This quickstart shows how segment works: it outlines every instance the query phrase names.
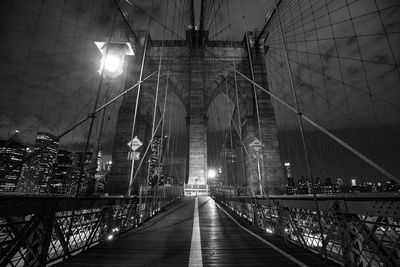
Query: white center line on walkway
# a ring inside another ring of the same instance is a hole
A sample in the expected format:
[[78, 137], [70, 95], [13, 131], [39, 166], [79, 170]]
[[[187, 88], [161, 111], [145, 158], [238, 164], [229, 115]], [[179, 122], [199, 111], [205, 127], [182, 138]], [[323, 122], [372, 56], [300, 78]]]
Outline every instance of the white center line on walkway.
[[270, 247], [278, 252], [293, 262], [303, 267], [307, 267], [309, 266], [300, 261], [295, 258], [279, 248], [266, 240], [260, 236], [256, 234], [244, 227], [236, 220], [222, 208], [219, 204], [214, 201], [217, 206], [234, 222], [242, 229], [251, 235]]
[[196, 196], [195, 203], [193, 225], [193, 227], [191, 245], [190, 255], [189, 262], [189, 267], [203, 267], [202, 256], [201, 240], [200, 231], [199, 220], [198, 203], [198, 199]]

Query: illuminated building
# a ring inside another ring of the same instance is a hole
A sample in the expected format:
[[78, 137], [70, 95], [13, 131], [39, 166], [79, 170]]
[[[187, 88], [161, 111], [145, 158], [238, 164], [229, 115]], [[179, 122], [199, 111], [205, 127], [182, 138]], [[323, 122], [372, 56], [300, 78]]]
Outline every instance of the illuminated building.
[[84, 193], [87, 189], [87, 185], [89, 177], [90, 179], [91, 163], [93, 153], [91, 152], [87, 152], [85, 157], [83, 156], [84, 152], [75, 152], [71, 155], [72, 163], [72, 177], [69, 189], [69, 194], [73, 194], [72, 195], [76, 194], [76, 192], [79, 180], [81, 176], [81, 171], [82, 161], [84, 160], [83, 174], [80, 191]]
[[38, 132], [36, 139], [35, 146], [32, 153], [36, 153], [36, 155], [24, 165], [23, 169], [23, 173], [20, 181], [17, 188], [17, 191], [25, 193], [49, 193], [49, 183], [51, 179], [53, 172], [53, 168], [56, 161], [57, 156], [58, 142], [55, 136], [49, 133], [45, 132]]
[[161, 145], [162, 141], [160, 136], [158, 136], [153, 138], [153, 140], [151, 144], [149, 162], [149, 182], [148, 186], [156, 186], [156, 184], [162, 185], [165, 182], [161, 179], [162, 177], [162, 158], [161, 160], [162, 154], [162, 150]]
[[291, 166], [290, 162], [285, 162], [284, 165], [284, 170], [285, 176], [287, 180], [287, 194], [296, 194], [297, 192], [297, 188], [295, 187], [294, 178], [292, 177]]
[[64, 150], [59, 150], [58, 153], [56, 162], [54, 168], [52, 179], [50, 181], [50, 193], [68, 194], [72, 178], [72, 169], [73, 171], [71, 152]]
[[26, 153], [26, 147], [17, 142], [13, 141], [9, 142], [4, 141], [0, 141], [0, 191], [4, 191], [11, 192], [15, 190], [20, 178], [22, 170], [22, 165], [19, 165], [25, 157]]

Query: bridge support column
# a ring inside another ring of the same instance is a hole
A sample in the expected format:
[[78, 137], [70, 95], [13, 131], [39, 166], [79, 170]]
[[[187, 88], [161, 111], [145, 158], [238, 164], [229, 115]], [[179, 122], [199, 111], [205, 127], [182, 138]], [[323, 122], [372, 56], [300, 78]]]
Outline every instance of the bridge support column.
[[206, 127], [207, 121], [206, 117], [202, 114], [191, 114], [189, 118], [189, 175], [188, 184], [195, 185], [205, 185], [207, 181], [206, 182], [207, 168], [207, 148]]
[[[243, 140], [250, 155], [245, 155], [245, 168], [248, 186], [253, 194], [260, 194], [260, 180], [258, 172], [258, 163], [260, 165], [261, 182], [264, 192], [262, 193], [277, 194], [285, 194], [286, 181], [284, 177], [279, 152], [279, 148], [277, 136], [277, 129], [275, 119], [269, 116], [269, 112], [261, 107], [260, 113], [261, 139], [259, 135], [257, 118], [249, 117], [244, 120], [242, 133], [243, 135]], [[256, 136], [263, 143], [262, 156], [263, 158], [258, 162], [253, 149], [249, 146], [254, 140]], [[272, 111], [272, 106], [270, 108]]]
[[[262, 154], [262, 159], [259, 160], [261, 177], [261, 182], [264, 192], [262, 193], [277, 194], [284, 194], [286, 190], [286, 179], [284, 178], [282, 164], [281, 160], [277, 135], [277, 126], [274, 112], [269, 95], [249, 83], [249, 91], [255, 91], [258, 109], [259, 121], [257, 119], [257, 109], [253, 101], [253, 110], [246, 114], [252, 114], [244, 121], [242, 133], [248, 150], [252, 155], [254, 150], [248, 146], [253, 141], [255, 136], [263, 143]], [[252, 64], [251, 73], [248, 74], [248, 77], [254, 76], [254, 81], [268, 89], [268, 82], [263, 48], [254, 44], [255, 33], [249, 32], [250, 51], [247, 51]], [[245, 160], [246, 164], [246, 172], [252, 192], [260, 193], [259, 185], [260, 183], [258, 176], [257, 159], [252, 156], [247, 156]], [[252, 99], [255, 101], [255, 95], [253, 94]]]
[[191, 52], [190, 77], [190, 88], [189, 111], [188, 123], [189, 127], [189, 170], [188, 187], [195, 190], [198, 195], [199, 189], [201, 186], [203, 192], [206, 187], [207, 181], [207, 118], [204, 109], [204, 91], [205, 77], [204, 48], [192, 48]]
[[[128, 154], [130, 149], [127, 145], [131, 138], [132, 125], [134, 112], [128, 110], [132, 109], [132, 104], [125, 106], [122, 103], [119, 113], [117, 124], [117, 130], [115, 134], [113, 151], [111, 172], [106, 187], [106, 192], [112, 195], [122, 195], [126, 194], [129, 184], [131, 164], [132, 162], [128, 158]], [[140, 157], [142, 157], [147, 146], [151, 135], [151, 126], [147, 117], [138, 116], [136, 123], [134, 136], [137, 136], [145, 144], [136, 151], [140, 152]], [[139, 185], [146, 183], [146, 175], [147, 168], [142, 166], [132, 186], [131, 193], [133, 194], [137, 194], [139, 189]], [[138, 167], [140, 161], [135, 161], [135, 173]]]

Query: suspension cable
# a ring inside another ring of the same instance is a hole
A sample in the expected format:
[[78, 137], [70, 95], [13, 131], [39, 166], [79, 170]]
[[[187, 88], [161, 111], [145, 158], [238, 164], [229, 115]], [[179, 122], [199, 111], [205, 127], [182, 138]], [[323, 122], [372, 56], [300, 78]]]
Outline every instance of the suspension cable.
[[[246, 17], [244, 13], [242, 15], [244, 31], [245, 31], [245, 38], [248, 55], [250, 70], [252, 81], [255, 81], [254, 69], [253, 66], [252, 51], [248, 34], [246, 22]], [[255, 106], [256, 115], [257, 121], [258, 133], [261, 143], [262, 141], [262, 137], [261, 128], [260, 117], [258, 99], [257, 92], [256, 88], [254, 84], [252, 84], [252, 88], [253, 98], [254, 98], [253, 103]], [[260, 187], [261, 191], [260, 194], [263, 195], [263, 188], [264, 186], [262, 178], [264, 177], [266, 181], [265, 185], [268, 187], [268, 182], [266, 175], [265, 177], [264, 162], [264, 158], [262, 155], [261, 159], [261, 171], [259, 175], [260, 181]], [[243, 0], [241, 0], [242, 6], [243, 11], [244, 9]], [[266, 192], [264, 193], [269, 194], [269, 189], [267, 188]], [[260, 150], [263, 151], [263, 149]], [[263, 155], [264, 153], [261, 154]]]
[[[86, 156], [89, 148], [90, 140], [96, 116], [96, 111], [100, 95], [101, 92], [105, 69], [103, 68], [101, 72], [100, 79], [98, 86], [97, 91], [95, 98], [93, 110], [90, 117], [90, 123], [88, 131], [88, 135], [86, 141], [84, 151], [82, 155], [80, 168], [80, 172], [78, 181], [76, 194], [75, 197], [77, 198], [79, 195], [84, 174]], [[116, 23], [116, 17], [118, 9], [116, 8], [114, 13], [112, 26], [108, 40], [108, 42], [111, 42], [111, 40], [114, 30]], [[106, 47], [105, 55], [107, 55], [109, 51], [109, 46]]]
[[[154, 132], [151, 136], [151, 138], [149, 142], [138, 166], [135, 173], [134, 174], [128, 188], [127, 192], [131, 192], [131, 188], [138, 174], [144, 160], [147, 154], [155, 136], [155, 131], [156, 133], [164, 117], [164, 114], [163, 114], [157, 124]], [[127, 194], [126, 196], [128, 196]], [[147, 190], [146, 191], [147, 193]], [[147, 197], [147, 194], [146, 195]]]
[[[146, 34], [145, 38], [145, 42], [142, 56], [141, 69], [140, 68], [139, 80], [142, 80], [143, 75], [146, 56], [149, 39], [149, 31], [152, 19], [153, 18], [149, 17], [148, 25]], [[136, 97], [134, 116], [133, 123], [132, 122], [131, 140], [133, 140], [135, 131], [136, 122], [140, 97], [141, 89], [141, 84], [139, 84]], [[130, 173], [129, 179], [130, 178], [127, 192], [125, 196], [127, 197], [127, 196], [131, 195], [131, 191], [133, 180], [135, 161], [133, 160], [132, 159]], [[154, 2], [154, 1], [155, 0], [152, 0], [152, 6]], [[158, 68], [158, 74], [160, 70]]]
[[[155, 134], [154, 130], [156, 117], [158, 106], [158, 97], [159, 93], [161, 69], [163, 57], [164, 43], [165, 28], [163, 28], [162, 38], [161, 45], [159, 61], [158, 67], [158, 71], [156, 87], [156, 92], [154, 104], [153, 114], [152, 131], [152, 135], [156, 135]], [[150, 175], [151, 165], [153, 164], [149, 163], [148, 167], [147, 182], [146, 186], [148, 186]], [[160, 143], [157, 149], [159, 153], [160, 146], [162, 147], [163, 134], [161, 137]], [[155, 187], [158, 188], [158, 184], [159, 178], [157, 178]], [[164, 24], [166, 23], [167, 13], [166, 11], [164, 20]], [[157, 155], [159, 155], [158, 164], [158, 168], [160, 164], [160, 154]], [[169, 4], [169, 0], [168, 0], [166, 9], [168, 10]], [[165, 105], [163, 109], [163, 115], [165, 112]], [[163, 131], [163, 127], [164, 123], [162, 123], [162, 133]], [[160, 172], [157, 176], [157, 177], [162, 174]], [[154, 191], [157, 192], [157, 190]], [[166, 100], [166, 95], [165, 98]]]
[[[230, 142], [230, 144], [231, 154], [229, 155], [231, 158], [234, 152], [233, 142], [231, 124], [231, 119], [233, 116], [233, 111], [231, 115], [230, 103], [228, 102], [232, 101], [229, 99], [229, 95], [227, 79], [225, 79], [225, 83], [226, 95], [228, 110], [228, 119]], [[234, 183], [235, 189], [237, 186], [237, 181], [236, 172], [234, 172]], [[232, 158], [229, 160], [233, 160]], [[231, 164], [232, 166], [234, 165], [232, 164]]]
[[[241, 116], [239, 100], [238, 84], [236, 72], [233, 72], [234, 79], [235, 95], [236, 99], [237, 115], [239, 130], [238, 135], [239, 133], [240, 139], [242, 136], [242, 131]], [[232, 25], [231, 21], [230, 12], [228, 1], [226, 1], [226, 5], [228, 18], [229, 27], [230, 41], [233, 48], [233, 33], [231, 25]], [[244, 158], [241, 160], [242, 164], [242, 169], [244, 177], [244, 181], [247, 182], [247, 176], [245, 168], [244, 159]], [[235, 70], [236, 68], [236, 54], [235, 54], [232, 59], [233, 67]], [[241, 155], [243, 158], [244, 154], [243, 146], [241, 146]]]
[[177, 37], [182, 40], [186, 39], [184, 38], [175, 32], [171, 30], [171, 29], [155, 18], [140, 6], [132, 1], [133, 0], [125, 0], [127, 3], [138, 8], [139, 9], [150, 18], [155, 22], [167, 30], [172, 33]]
[[[321, 214], [316, 196], [314, 178], [311, 170], [310, 163], [304, 132], [302, 120], [302, 113], [301, 113], [296, 93], [290, 64], [286, 48], [286, 40], [283, 31], [281, 23], [281, 19], [279, 14], [279, 10], [277, 7], [277, 0], [273, 0], [275, 1], [275, 5], [279, 27], [281, 32], [283, 45], [284, 47], [284, 52], [286, 60], [287, 67], [289, 74], [289, 78], [294, 101], [295, 102], [298, 118], [298, 122], [302, 140], [305, 157], [307, 168], [308, 174], [310, 178], [312, 187], [312, 192], [315, 206], [317, 213], [318, 223], [319, 225], [322, 244], [324, 244], [325, 240], [323, 233], [324, 233], [321, 220]], [[323, 245], [322, 251], [323, 249], [322, 254], [327, 257], [326, 253], [326, 249]]]

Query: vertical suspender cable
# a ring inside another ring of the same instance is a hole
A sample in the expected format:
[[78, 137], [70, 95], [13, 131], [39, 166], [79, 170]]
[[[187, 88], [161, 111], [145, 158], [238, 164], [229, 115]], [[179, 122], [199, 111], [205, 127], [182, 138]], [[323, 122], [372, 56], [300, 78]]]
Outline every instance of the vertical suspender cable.
[[[135, 180], [137, 176], [141, 166], [146, 156], [153, 141], [154, 137], [154, 135], [152, 135], [146, 149], [141, 158], [141, 160], [136, 171], [133, 176], [132, 182], [135, 181]], [[160, 119], [155, 127], [155, 131], [153, 132], [157, 132], [157, 131], [164, 117], [164, 115], [163, 113]], [[147, 195], [146, 193], [146, 197], [147, 199]]]
[[[163, 143], [164, 137], [164, 136], [165, 118], [166, 117], [164, 117], [161, 128], [161, 138], [159, 150], [159, 156], [160, 154], [158, 161], [158, 167], [160, 170], [161, 164], [161, 158], [163, 153], [163, 149], [164, 141]], [[169, 78], [169, 74], [167, 74], [167, 79], [165, 88], [165, 92], [163, 108], [163, 113], [167, 112], [166, 111], [167, 100], [168, 94]], [[163, 160], [164, 162], [164, 157]]]
[[[90, 140], [94, 124], [98, 102], [102, 86], [104, 75], [104, 68], [102, 68], [100, 79], [95, 99], [93, 110], [94, 111], [90, 114], [91, 118], [88, 135], [86, 141], [84, 152], [83, 152], [80, 164], [80, 173], [78, 182], [77, 186], [76, 197], [80, 196], [79, 195], [84, 172], [86, 155], [88, 151], [89, 147]], [[118, 9], [116, 7], [113, 18], [113, 22], [110, 35], [109, 38], [109, 42], [111, 41], [112, 35], [114, 31], [116, 22], [116, 17]], [[105, 54], [107, 57], [108, 51], [108, 45], [106, 48]]]
[[[155, 134], [155, 128], [154, 130], [155, 125], [156, 115], [158, 104], [158, 99], [160, 80], [161, 70], [163, 55], [165, 28], [166, 27], [163, 27], [160, 55], [159, 61], [158, 72], [156, 90], [156, 94], [153, 113], [152, 134], [153, 137]], [[160, 143], [157, 149], [159, 157], [157, 167], [161, 166], [160, 165], [160, 145], [162, 148], [163, 140], [163, 133], [165, 108], [167, 93], [166, 93], [165, 97], [164, 101], [163, 114], [162, 127], [162, 131]], [[157, 178], [155, 182], [156, 182], [155, 187], [158, 188], [158, 186], [159, 178]], [[167, 12], [166, 12], [164, 20], [164, 25], [165, 25], [166, 22]], [[149, 163], [149, 167], [148, 176], [149, 178], [150, 173], [150, 169], [151, 165]], [[169, 0], [168, 0], [166, 10], [168, 10], [169, 4]], [[167, 92], [168, 88], [167, 86], [166, 88], [166, 92]], [[167, 84], [168, 86], [168, 78], [167, 80]], [[158, 177], [161, 173], [159, 173]]]
[[[247, 29], [246, 20], [244, 9], [243, 0], [241, 1], [242, 5], [242, 9], [243, 15], [242, 14], [243, 25], [245, 33], [246, 45], [248, 53], [248, 57], [252, 81], [255, 81], [254, 68], [253, 70], [252, 52], [250, 42]], [[257, 92], [256, 88], [254, 84], [252, 84], [254, 101], [255, 108], [257, 119], [257, 123], [259, 138], [262, 143], [262, 139], [261, 128], [259, 110]], [[260, 194], [263, 195], [265, 193], [269, 196], [268, 181], [265, 182], [267, 188], [266, 192], [264, 192], [263, 187], [263, 181], [262, 179], [264, 175], [264, 160], [262, 156], [261, 159], [261, 170], [258, 169], [259, 174], [260, 178]], [[257, 45], [256, 42], [254, 45], [255, 45], [257, 49]], [[265, 179], [267, 178], [266, 176]]]
[[[163, 154], [163, 162], [167, 156], [167, 152], [170, 152], [170, 148], [171, 132], [171, 128], [172, 108], [173, 106], [171, 101], [169, 112], [169, 116], [168, 123], [167, 144], [165, 150]], [[170, 67], [170, 63], [171, 59], [169, 57], [168, 62], [167, 78], [166, 93], [164, 107], [166, 109], [168, 95], [167, 92], [168, 89], [170, 76], [169, 75]], [[174, 31], [175, 25], [176, 10], [177, 11], [175, 0], [174, 2], [174, 6], [175, 6], [173, 15], [172, 26], [172, 31]], [[171, 180], [172, 184], [174, 184], [173, 180], [172, 179], [172, 169], [168, 174]], [[165, 119], [164, 117], [163, 125], [163, 129], [164, 129]], [[172, 161], [170, 160], [169, 164], [172, 166]], [[171, 153], [168, 153], [169, 158], [171, 155]], [[172, 38], [172, 33], [171, 35], [171, 40]]]
[[[323, 229], [321, 219], [321, 214], [319, 209], [318, 202], [316, 197], [314, 179], [312, 175], [309, 158], [307, 147], [305, 139], [302, 118], [302, 114], [300, 110], [293, 80], [291, 67], [287, 51], [287, 47], [285, 38], [281, 22], [279, 11], [277, 6], [277, 2], [278, 1], [274, 0], [276, 9], [278, 23], [280, 31], [282, 38], [284, 49], [283, 49], [287, 65], [289, 76], [290, 84], [293, 96], [297, 111], [298, 122], [302, 140], [305, 157], [307, 168], [308, 174], [310, 178], [312, 186], [312, 192], [318, 219], [318, 223], [319, 225], [322, 244], [324, 243]], [[324, 244], [322, 247], [322, 253], [326, 258], [326, 252]]]
[[[134, 118], [132, 126], [131, 139], [131, 141], [134, 137], [134, 131], [135, 129], [139, 103], [140, 95], [142, 85], [141, 82], [138, 86], [138, 87], [135, 106]], [[143, 48], [141, 67], [139, 77], [139, 81], [143, 81], [142, 80], [144, 70], [144, 66], [146, 57], [148, 43], [149, 35], [149, 31], [146, 32], [145, 40], [144, 49]], [[134, 175], [134, 160], [132, 160], [129, 181], [128, 189], [126, 195], [128, 197], [131, 193], [132, 184]], [[148, 30], [150, 28], [151, 20], [151, 18], [149, 18], [148, 26]]]
[[[308, 70], [309, 81], [311, 92], [313, 107], [313, 114], [317, 123], [319, 123], [317, 108], [316, 102], [315, 98], [317, 93], [315, 92], [316, 90], [314, 87], [312, 76], [310, 68], [311, 68], [311, 62], [310, 55], [311, 54], [307, 53], [307, 62], [309, 67]], [[323, 173], [327, 177], [325, 170], [323, 162], [322, 155], [320, 135], [321, 134], [318, 130], [317, 135], [317, 141], [320, 154], [318, 159], [317, 151], [316, 153], [310, 145], [311, 152], [314, 153], [315, 158]], [[302, 27], [303, 39], [304, 37], [306, 51], [309, 51], [309, 48], [305, 32], [305, 26], [303, 14], [302, 7], [298, 0], [297, 1], [298, 7], [300, 15], [300, 19]], [[289, 4], [290, 16], [294, 17], [293, 9]], [[295, 26], [293, 20], [291, 20], [291, 24], [293, 32], [295, 31]], [[311, 13], [315, 25], [313, 11], [311, 7]], [[295, 37], [294, 44], [297, 48], [297, 42]], [[300, 61], [297, 53], [297, 62]], [[323, 63], [320, 56], [320, 60], [321, 66]], [[328, 118], [331, 118], [330, 113]], [[318, 49], [319, 47], [319, 41], [318, 43]], [[327, 101], [329, 101], [328, 99], [327, 97]], [[325, 76], [324, 81], [325, 83]], [[318, 33], [317, 36], [318, 39]], [[301, 79], [301, 77], [298, 78]]]
[[[231, 114], [230, 106], [229, 101], [230, 101], [229, 96], [228, 85], [227, 80], [227, 76], [225, 80], [226, 94], [228, 110], [228, 120], [230, 140], [230, 145], [231, 153], [229, 154], [230, 160], [233, 160], [232, 154], [233, 152], [233, 143], [232, 134], [231, 123], [231, 119], [233, 114]], [[236, 174], [234, 170], [232, 170], [234, 181], [234, 185], [236, 190], [237, 184], [237, 179]], [[236, 165], [232, 164], [231, 164], [233, 168]], [[232, 162], [228, 161], [231, 163], [234, 163]]]
[[[158, 70], [157, 81], [156, 88], [156, 92], [153, 110], [153, 114], [152, 131], [152, 136], [156, 135], [155, 134], [155, 124], [157, 111], [158, 105], [158, 100], [159, 86], [161, 70], [162, 58], [162, 50], [161, 48]], [[148, 166], [147, 181], [147, 185], [145, 186], [148, 186], [150, 177], [151, 163], [151, 161], [150, 161]], [[151, 155], [150, 156], [151, 158]]]
[[[237, 77], [237, 73], [233, 71], [234, 77], [235, 88], [236, 102], [237, 109], [238, 129], [238, 133], [240, 137], [240, 140], [242, 137], [242, 131], [240, 107], [239, 102], [238, 87], [237, 82], [238, 84]], [[232, 31], [230, 13], [228, 1], [226, 1], [228, 20], [230, 35], [230, 39], [232, 47], [233, 47], [233, 35]], [[247, 182], [245, 166], [244, 161], [244, 152], [243, 145], [241, 145], [242, 169], [244, 181], [246, 181]], [[233, 59], [233, 67], [236, 71], [236, 56], [234, 56]]]

